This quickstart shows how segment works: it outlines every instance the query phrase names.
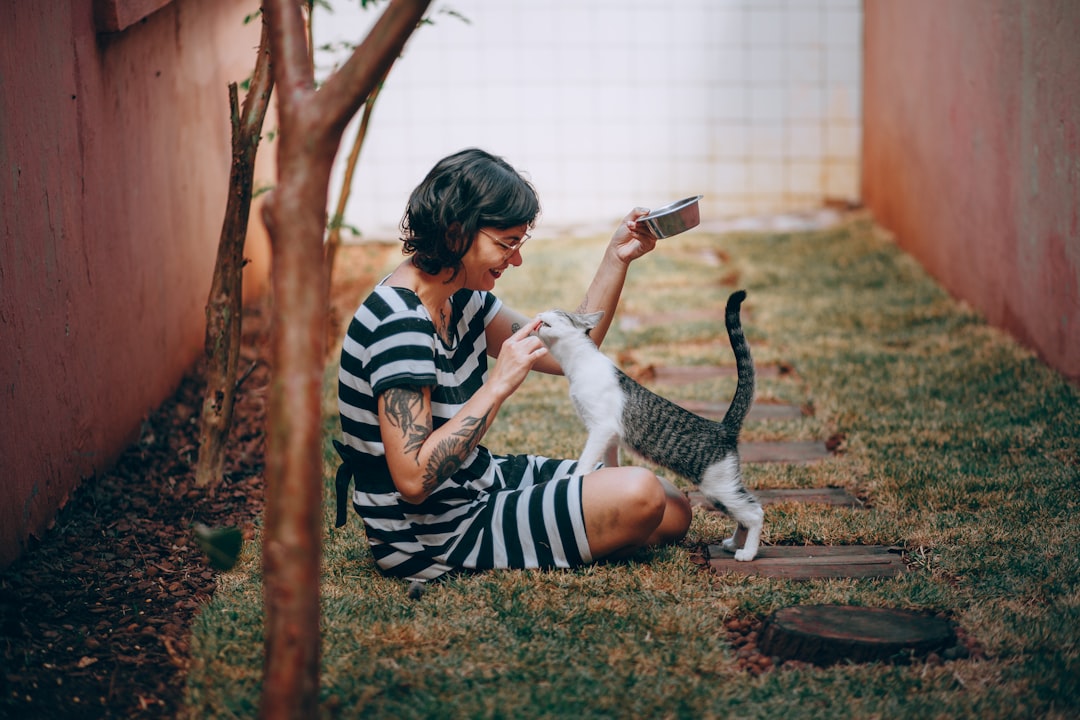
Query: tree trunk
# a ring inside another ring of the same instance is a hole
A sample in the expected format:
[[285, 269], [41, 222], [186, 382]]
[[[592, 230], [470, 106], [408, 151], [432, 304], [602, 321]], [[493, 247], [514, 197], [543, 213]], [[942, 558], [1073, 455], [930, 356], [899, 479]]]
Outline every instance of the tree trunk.
[[270, 65], [268, 28], [264, 18], [257, 61], [241, 115], [235, 83], [229, 85], [232, 155], [228, 201], [220, 237], [212, 284], [206, 307], [205, 356], [205, 391], [200, 423], [199, 451], [196, 469], [196, 484], [200, 486], [217, 485], [222, 477], [226, 444], [232, 421], [241, 337], [243, 251], [248, 225], [252, 194], [255, 159], [273, 83]]
[[263, 0], [263, 10], [270, 28], [273, 66], [278, 92], [278, 183], [263, 205], [263, 216], [272, 244], [273, 298], [271, 351], [272, 377], [269, 396], [266, 469], [266, 501], [263, 549], [265, 624], [265, 655], [260, 713], [263, 718], [311, 718], [317, 716], [319, 676], [319, 590], [321, 547], [322, 452], [321, 387], [325, 349], [326, 301], [323, 242], [330, 171], [345, 127], [399, 54], [431, 0], [393, 0], [350, 59], [315, 92], [301, 8], [294, 0]]

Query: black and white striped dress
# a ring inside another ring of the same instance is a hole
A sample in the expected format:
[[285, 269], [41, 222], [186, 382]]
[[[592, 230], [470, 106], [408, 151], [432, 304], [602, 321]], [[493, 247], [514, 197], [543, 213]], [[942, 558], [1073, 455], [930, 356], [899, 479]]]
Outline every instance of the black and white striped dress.
[[378, 425], [377, 396], [392, 386], [432, 387], [433, 424], [436, 429], [453, 417], [487, 379], [486, 326], [500, 310], [501, 302], [488, 292], [461, 290], [451, 298], [454, 344], [448, 347], [439, 336], [425, 307], [412, 291], [379, 284], [355, 313], [343, 342], [338, 385], [339, 410], [345, 448], [342, 454], [356, 482], [352, 497], [354, 509], [362, 516], [376, 563], [385, 574], [425, 581], [458, 569], [575, 567], [591, 561], [582, 512], [580, 478], [570, 478], [576, 462], [529, 455], [499, 456], [478, 445], [455, 475], [444, 481], [419, 506], [402, 501], [389, 475]]

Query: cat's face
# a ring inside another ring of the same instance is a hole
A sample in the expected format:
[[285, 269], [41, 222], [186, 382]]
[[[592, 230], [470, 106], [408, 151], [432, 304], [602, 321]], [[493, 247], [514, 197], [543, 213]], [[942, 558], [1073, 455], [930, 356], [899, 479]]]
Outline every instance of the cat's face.
[[569, 313], [561, 310], [551, 310], [539, 314], [538, 317], [542, 323], [537, 330], [537, 335], [549, 348], [561, 340], [576, 337], [586, 336], [591, 329], [596, 326], [603, 315], [603, 312], [584, 314]]

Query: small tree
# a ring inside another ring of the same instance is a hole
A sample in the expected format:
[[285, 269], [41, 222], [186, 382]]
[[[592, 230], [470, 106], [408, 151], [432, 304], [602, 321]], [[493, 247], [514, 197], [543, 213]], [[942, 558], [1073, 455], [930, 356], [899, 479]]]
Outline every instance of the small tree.
[[325, 348], [326, 302], [323, 241], [329, 181], [333, 160], [348, 122], [388, 70], [427, 9], [430, 0], [393, 0], [349, 60], [316, 91], [301, 10], [295, 0], [263, 0], [263, 11], [269, 27], [273, 72], [278, 92], [278, 182], [265, 201], [262, 214], [270, 236], [273, 268], [273, 298], [271, 351], [272, 377], [269, 396], [266, 471], [266, 502], [263, 549], [265, 624], [265, 657], [261, 711], [262, 718], [311, 718], [317, 715], [319, 652], [319, 584], [321, 549], [322, 447], [320, 401]]
[[241, 113], [236, 83], [229, 84], [232, 151], [229, 192], [211, 287], [206, 307], [205, 354], [204, 376], [205, 390], [200, 422], [200, 438], [195, 483], [199, 486], [217, 485], [222, 478], [226, 443], [232, 422], [241, 337], [243, 251], [248, 227], [253, 188], [255, 159], [273, 85], [270, 58], [268, 26], [263, 18], [261, 37], [256, 64]]
[[365, 101], [362, 115], [345, 166], [344, 174], [335, 212], [331, 219], [325, 247], [325, 278], [328, 294], [331, 285], [337, 253], [342, 243], [341, 232], [344, 222], [344, 215], [352, 187], [352, 183], [361, 150], [366, 138], [371, 116], [379, 93], [385, 80], [384, 76]]

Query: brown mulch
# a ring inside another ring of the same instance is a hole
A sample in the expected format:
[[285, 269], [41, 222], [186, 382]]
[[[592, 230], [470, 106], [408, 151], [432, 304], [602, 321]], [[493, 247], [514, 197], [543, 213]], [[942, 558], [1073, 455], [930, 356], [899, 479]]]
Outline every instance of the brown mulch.
[[[180, 709], [189, 657], [190, 622], [215, 589], [217, 575], [199, 549], [191, 528], [196, 520], [212, 527], [237, 526], [250, 541], [263, 507], [264, 412], [269, 373], [265, 359], [268, 339], [268, 303], [262, 302], [245, 309], [241, 373], [254, 367], [239, 387], [223, 482], [213, 491], [194, 486], [202, 382], [194, 375], [184, 378], [176, 394], [144, 421], [139, 438], [109, 471], [83, 482], [57, 517], [53, 528], [0, 576], [0, 718], [158, 718], [175, 716]], [[332, 328], [349, 317], [387, 248], [360, 248], [339, 254], [331, 315]]]

